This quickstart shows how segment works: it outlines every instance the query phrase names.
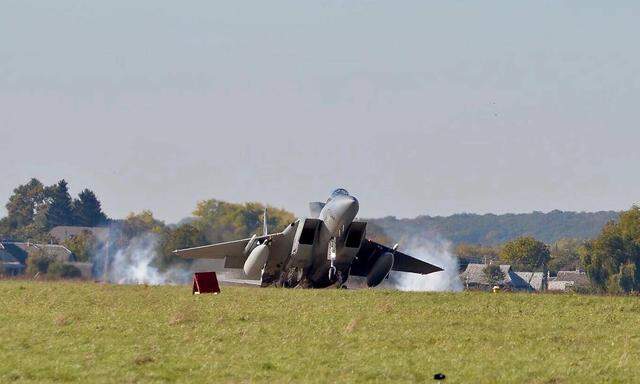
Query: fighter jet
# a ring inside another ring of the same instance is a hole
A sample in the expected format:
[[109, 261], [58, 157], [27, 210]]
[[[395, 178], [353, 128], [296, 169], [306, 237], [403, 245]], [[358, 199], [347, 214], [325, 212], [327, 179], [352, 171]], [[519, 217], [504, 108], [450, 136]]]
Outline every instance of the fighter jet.
[[355, 220], [359, 209], [359, 201], [343, 188], [335, 190], [325, 203], [319, 202], [310, 203], [311, 216], [299, 218], [279, 233], [268, 234], [266, 223], [266, 209], [264, 215], [263, 235], [240, 240], [173, 251], [180, 257], [190, 259], [224, 259], [224, 268], [242, 269], [246, 278], [260, 280], [260, 286], [265, 286], [312, 288], [343, 287], [349, 275], [365, 277], [367, 286], [374, 287], [380, 284], [392, 270], [426, 275], [443, 269], [397, 251], [398, 245], [391, 248], [367, 239], [366, 234], [367, 222]]

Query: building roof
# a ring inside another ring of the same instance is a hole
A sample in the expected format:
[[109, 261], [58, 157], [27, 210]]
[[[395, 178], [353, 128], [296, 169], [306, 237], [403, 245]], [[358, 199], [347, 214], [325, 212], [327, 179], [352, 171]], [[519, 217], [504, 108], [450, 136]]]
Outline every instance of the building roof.
[[19, 243], [7, 242], [1, 242], [3, 250], [9, 253], [14, 258], [22, 264], [26, 264], [26, 260], [28, 256], [28, 252], [18, 246]]
[[541, 290], [542, 288], [544, 275], [543, 272], [513, 272], [514, 277], [512, 277], [512, 285], [513, 285], [520, 289], [528, 289]]
[[61, 243], [72, 237], [80, 236], [84, 232], [90, 232], [96, 237], [100, 239], [107, 239], [109, 235], [109, 227], [92, 227], [70, 226], [56, 226], [49, 231], [49, 233], [57, 242]]
[[62, 245], [50, 244], [39, 244], [27, 242], [2, 242], [4, 249], [10, 253], [15, 258], [22, 263], [26, 263], [26, 258], [28, 254], [42, 250], [49, 256], [60, 262], [66, 262], [75, 261], [75, 255], [68, 249]]
[[[518, 289], [529, 289], [540, 290], [542, 287], [544, 275], [542, 272], [515, 272], [510, 265], [499, 265], [500, 269], [504, 275], [504, 279], [497, 284], [500, 285], [508, 285]], [[461, 274], [461, 278], [464, 283], [476, 285], [489, 285], [483, 270], [488, 265], [484, 264], [477, 264], [473, 263], [468, 265], [464, 272]]]
[[581, 271], [558, 271], [556, 281], [568, 281], [573, 282], [577, 286], [586, 286], [590, 285], [590, 281], [588, 277], [585, 272]]
[[25, 265], [20, 262], [15, 256], [6, 249], [2, 243], [0, 243], [0, 272], [6, 272], [10, 270], [16, 271], [19, 273], [25, 269]]

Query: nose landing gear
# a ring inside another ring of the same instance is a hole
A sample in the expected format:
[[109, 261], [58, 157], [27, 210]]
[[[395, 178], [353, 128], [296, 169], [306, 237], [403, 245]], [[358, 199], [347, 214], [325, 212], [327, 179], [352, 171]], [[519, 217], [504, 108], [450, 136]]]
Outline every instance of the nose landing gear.
[[336, 238], [330, 238], [327, 251], [327, 258], [330, 262], [330, 266], [328, 272], [328, 277], [329, 281], [333, 281], [336, 276], [337, 269], [335, 266], [335, 262], [337, 255], [336, 242]]
[[331, 265], [328, 271], [328, 279], [332, 282], [335, 278], [337, 274], [337, 269], [333, 263], [333, 259], [331, 262]]

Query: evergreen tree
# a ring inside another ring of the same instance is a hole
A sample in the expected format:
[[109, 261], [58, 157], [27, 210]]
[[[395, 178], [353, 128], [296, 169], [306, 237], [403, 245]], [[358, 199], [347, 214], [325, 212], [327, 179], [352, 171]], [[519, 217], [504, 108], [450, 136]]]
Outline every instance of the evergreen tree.
[[49, 228], [61, 225], [72, 225], [74, 224], [72, 200], [68, 190], [68, 183], [63, 179], [56, 185], [47, 188], [46, 192], [50, 201], [49, 207], [47, 211], [47, 223]]
[[106, 224], [107, 218], [101, 208], [101, 204], [94, 193], [88, 189], [84, 189], [74, 201], [73, 205], [74, 221], [75, 225], [92, 227]]

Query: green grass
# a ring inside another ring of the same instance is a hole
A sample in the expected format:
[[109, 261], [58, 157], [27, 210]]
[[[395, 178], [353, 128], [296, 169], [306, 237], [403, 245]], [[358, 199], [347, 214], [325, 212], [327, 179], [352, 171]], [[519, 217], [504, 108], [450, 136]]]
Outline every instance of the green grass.
[[595, 296], [468, 293], [408, 293], [373, 290], [295, 290], [224, 287], [221, 295], [191, 296], [190, 287], [117, 286], [86, 283], [0, 281], [0, 382], [240, 382], [433, 382], [433, 374], [441, 372], [447, 375], [446, 383], [492, 383], [637, 382], [640, 371], [640, 300], [636, 297], [599, 297]]

